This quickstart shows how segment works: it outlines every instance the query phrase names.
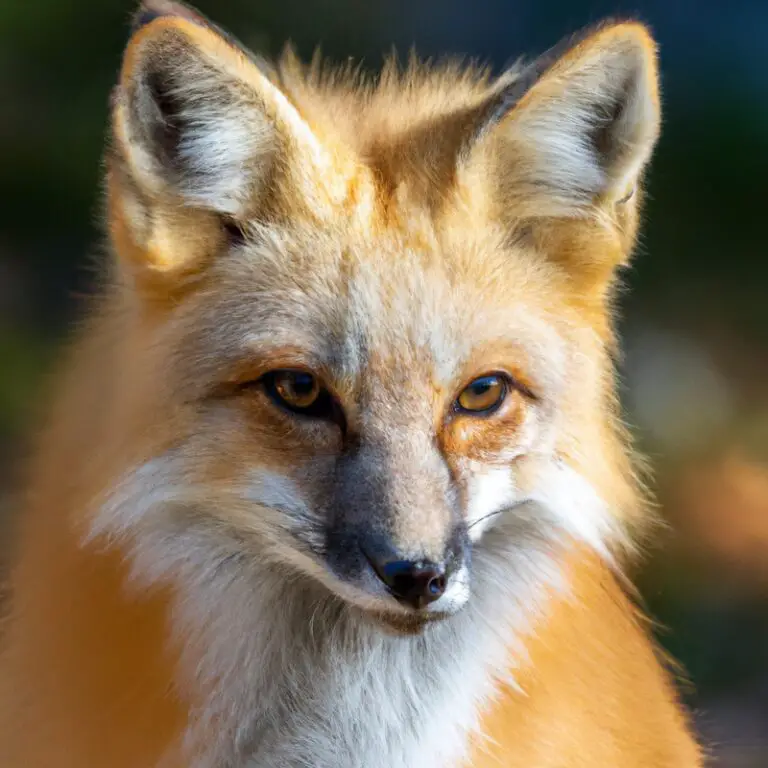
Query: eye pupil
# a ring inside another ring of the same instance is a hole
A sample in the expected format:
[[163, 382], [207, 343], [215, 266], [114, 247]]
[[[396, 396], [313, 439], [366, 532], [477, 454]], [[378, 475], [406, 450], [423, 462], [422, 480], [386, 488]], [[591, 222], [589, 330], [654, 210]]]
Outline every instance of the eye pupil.
[[293, 379], [292, 386], [297, 395], [304, 395], [311, 394], [315, 386], [315, 382], [314, 377], [305, 373], [293, 374]]
[[457, 408], [461, 411], [472, 413], [486, 413], [496, 410], [502, 403], [506, 396], [508, 387], [503, 377], [495, 375], [486, 375], [473, 380], [459, 395], [457, 402]]

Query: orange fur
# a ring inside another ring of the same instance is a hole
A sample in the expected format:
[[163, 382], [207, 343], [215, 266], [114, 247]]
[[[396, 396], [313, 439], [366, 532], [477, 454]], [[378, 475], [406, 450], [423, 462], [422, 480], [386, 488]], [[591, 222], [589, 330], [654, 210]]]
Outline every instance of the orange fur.
[[597, 765], [623, 766], [699, 766], [701, 757], [689, 734], [671, 685], [645, 635], [645, 623], [615, 580], [614, 575], [592, 557], [583, 554], [571, 563], [569, 595], [555, 600], [543, 632], [534, 631], [527, 645], [527, 655], [514, 675], [520, 690], [504, 687], [486, 717], [471, 763], [473, 768], [540, 766], [544, 768], [586, 768]]

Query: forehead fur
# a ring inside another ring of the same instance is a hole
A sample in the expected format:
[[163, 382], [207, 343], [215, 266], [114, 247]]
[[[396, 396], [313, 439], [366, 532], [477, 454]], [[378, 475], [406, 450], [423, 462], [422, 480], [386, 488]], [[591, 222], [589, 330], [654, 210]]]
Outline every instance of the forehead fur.
[[352, 67], [338, 68], [316, 57], [310, 66], [304, 66], [289, 48], [279, 62], [275, 75], [277, 82], [323, 141], [337, 142], [352, 149], [374, 172], [381, 190], [390, 191], [405, 183], [426, 193], [436, 191], [449, 182], [454, 157], [480, 117], [478, 110], [491, 94], [516, 80], [521, 72], [516, 68], [505, 72], [501, 78], [494, 80], [487, 68], [459, 60], [446, 60], [437, 64], [421, 61], [414, 54], [402, 65], [394, 56], [387, 60], [380, 74], [373, 76]]
[[206, 276], [205, 288], [179, 308], [180, 316], [187, 319], [189, 331], [220, 358], [227, 349], [235, 360], [274, 350], [290, 348], [334, 377], [351, 382], [363, 374], [370, 376], [372, 363], [387, 371], [391, 380], [400, 371], [406, 380], [418, 370], [428, 371], [435, 386], [454, 386], [470, 365], [517, 364], [522, 370], [535, 370], [544, 384], [552, 367], [559, 367], [560, 345], [587, 323], [567, 306], [568, 284], [561, 274], [527, 247], [505, 247], [484, 229], [441, 227], [428, 217], [414, 217], [409, 228], [377, 227], [374, 234], [365, 222], [323, 227], [251, 227], [246, 245], [214, 263]]

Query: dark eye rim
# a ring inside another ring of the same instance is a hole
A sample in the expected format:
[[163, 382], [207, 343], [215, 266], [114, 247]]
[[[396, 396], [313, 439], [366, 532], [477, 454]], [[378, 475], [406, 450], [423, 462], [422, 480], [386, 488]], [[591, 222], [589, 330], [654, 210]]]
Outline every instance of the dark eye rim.
[[[515, 383], [511, 376], [501, 371], [490, 371], [490, 372], [474, 377], [465, 384], [458, 392], [454, 400], [453, 409], [455, 413], [475, 417], [482, 417], [490, 415], [498, 411], [503, 405], [511, 391], [516, 388]], [[496, 402], [487, 408], [474, 410], [464, 408], [460, 403], [460, 398], [463, 392], [475, 383], [481, 379], [496, 378], [501, 382], [502, 390], [500, 395]]]
[[[273, 373], [269, 379], [270, 394], [275, 396], [280, 401], [293, 409], [303, 412], [309, 410], [323, 394], [323, 389], [318, 378], [311, 373], [297, 370], [284, 370]], [[300, 391], [306, 383], [310, 384], [311, 391], [307, 394], [314, 395], [313, 399], [305, 406], [292, 401], [281, 392], [281, 388], [285, 391], [286, 387], [293, 391], [298, 398], [302, 397]]]
[[[517, 392], [529, 401], [538, 402], [541, 398], [528, 386], [506, 370], [496, 369], [469, 378], [458, 390], [451, 409], [451, 414], [455, 416], [466, 416], [480, 418], [490, 416], [500, 410], [511, 394]], [[458, 401], [461, 393], [475, 381], [489, 377], [496, 377], [500, 379], [505, 387], [503, 396], [490, 408], [480, 411], [473, 411], [462, 408]]]
[[221, 226], [227, 241], [228, 247], [237, 247], [243, 244], [246, 239], [246, 234], [244, 225], [231, 217], [222, 217], [221, 222]]
[[295, 406], [284, 399], [278, 392], [276, 381], [279, 376], [287, 374], [297, 374], [310, 375], [317, 379], [312, 372], [302, 369], [285, 368], [272, 370], [262, 375], [257, 382], [271, 401], [282, 410], [292, 414], [312, 419], [330, 421], [338, 424], [344, 433], [346, 430], [346, 419], [342, 408], [339, 402], [318, 379], [320, 388], [317, 398], [307, 407]]

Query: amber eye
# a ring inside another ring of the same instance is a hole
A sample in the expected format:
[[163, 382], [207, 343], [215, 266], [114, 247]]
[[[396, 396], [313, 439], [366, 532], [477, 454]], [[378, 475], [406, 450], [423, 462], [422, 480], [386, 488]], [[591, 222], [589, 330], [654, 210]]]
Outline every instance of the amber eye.
[[508, 391], [508, 384], [502, 375], [491, 374], [474, 379], [459, 395], [457, 401], [457, 406], [460, 411], [472, 413], [487, 413], [495, 410], [503, 403]]
[[282, 408], [298, 415], [330, 421], [338, 424], [342, 431], [346, 433], [346, 420], [342, 408], [316, 376], [306, 371], [285, 369], [273, 371], [266, 374], [257, 382], [274, 402]]
[[267, 382], [272, 394], [285, 405], [296, 410], [308, 410], [317, 401], [321, 393], [321, 389], [318, 379], [311, 374], [303, 371], [284, 370], [271, 373], [271, 381]]

